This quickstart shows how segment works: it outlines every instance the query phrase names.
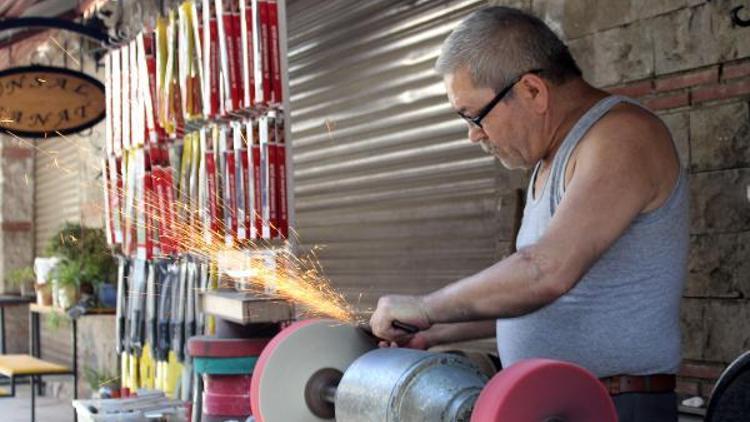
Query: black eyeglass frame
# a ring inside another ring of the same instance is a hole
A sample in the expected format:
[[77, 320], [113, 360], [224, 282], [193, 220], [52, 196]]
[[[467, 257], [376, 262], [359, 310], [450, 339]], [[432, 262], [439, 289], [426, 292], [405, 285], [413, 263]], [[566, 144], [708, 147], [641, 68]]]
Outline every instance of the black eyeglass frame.
[[494, 108], [513, 88], [526, 74], [540, 74], [544, 69], [533, 69], [523, 73], [516, 78], [509, 84], [501, 90], [498, 93], [487, 105], [483, 107], [479, 113], [474, 117], [467, 116], [461, 112], [457, 112], [458, 115], [469, 123], [480, 129], [483, 129], [481, 122]]

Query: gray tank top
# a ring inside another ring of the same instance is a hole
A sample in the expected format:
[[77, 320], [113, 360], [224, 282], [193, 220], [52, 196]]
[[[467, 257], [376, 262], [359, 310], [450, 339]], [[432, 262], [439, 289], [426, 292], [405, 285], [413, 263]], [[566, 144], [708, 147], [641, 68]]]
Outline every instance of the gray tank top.
[[[686, 175], [681, 171], [672, 193], [662, 206], [650, 212], [639, 215], [571, 290], [554, 302], [530, 314], [497, 321], [497, 337], [499, 354], [504, 367], [523, 359], [540, 357], [568, 361], [581, 365], [600, 377], [621, 374], [640, 375], [660, 373], [676, 373], [681, 359], [679, 308], [686, 272], [689, 240], [688, 191]], [[611, 95], [594, 105], [572, 128], [554, 158], [551, 171], [542, 190], [533, 197], [532, 192], [539, 168], [538, 164], [531, 179], [521, 227], [517, 239], [517, 248], [522, 248], [538, 241], [546, 230], [565, 192], [564, 180], [565, 168], [574, 148], [592, 126], [615, 105], [621, 102], [639, 104], [632, 99]]]

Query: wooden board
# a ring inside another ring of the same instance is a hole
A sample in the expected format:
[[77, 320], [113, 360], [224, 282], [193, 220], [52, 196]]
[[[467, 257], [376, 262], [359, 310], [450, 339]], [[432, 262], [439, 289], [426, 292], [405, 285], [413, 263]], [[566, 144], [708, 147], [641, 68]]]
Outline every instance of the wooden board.
[[203, 294], [202, 304], [204, 312], [240, 324], [263, 323], [271, 323], [292, 320], [294, 316], [294, 310], [293, 305], [284, 300], [247, 293], [231, 291], [216, 291]]

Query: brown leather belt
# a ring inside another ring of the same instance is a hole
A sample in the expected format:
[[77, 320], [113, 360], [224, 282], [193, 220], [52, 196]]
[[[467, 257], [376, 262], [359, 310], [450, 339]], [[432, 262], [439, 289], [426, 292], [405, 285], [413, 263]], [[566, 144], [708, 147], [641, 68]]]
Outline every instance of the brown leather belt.
[[602, 378], [600, 380], [607, 390], [610, 395], [635, 392], [640, 393], [664, 393], [674, 391], [676, 383], [675, 375], [671, 374], [655, 374], [653, 375], [640, 376], [624, 375], [618, 375]]

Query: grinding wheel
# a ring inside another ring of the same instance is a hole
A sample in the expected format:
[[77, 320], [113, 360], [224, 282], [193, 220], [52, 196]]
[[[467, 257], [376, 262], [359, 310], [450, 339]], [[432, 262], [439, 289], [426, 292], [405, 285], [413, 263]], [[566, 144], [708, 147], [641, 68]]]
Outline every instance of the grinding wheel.
[[253, 412], [257, 422], [274, 422], [279, 421], [310, 422], [333, 420], [333, 417], [319, 417], [310, 409], [306, 392], [314, 381], [330, 382], [332, 373], [336, 382], [354, 360], [377, 347], [375, 341], [360, 329], [334, 320], [307, 320], [294, 323], [275, 336], [262, 352], [254, 370], [251, 387], [251, 401]]
[[195, 336], [188, 339], [187, 349], [189, 356], [196, 357], [229, 358], [236, 357], [259, 356], [271, 339], [265, 338], [219, 338], [211, 336]]
[[545, 359], [532, 359], [519, 362], [503, 370], [491, 379], [478, 398], [471, 418], [472, 422], [520, 421], [536, 422], [617, 422], [617, 417], [614, 405], [606, 390], [596, 377], [584, 369], [573, 364]]

